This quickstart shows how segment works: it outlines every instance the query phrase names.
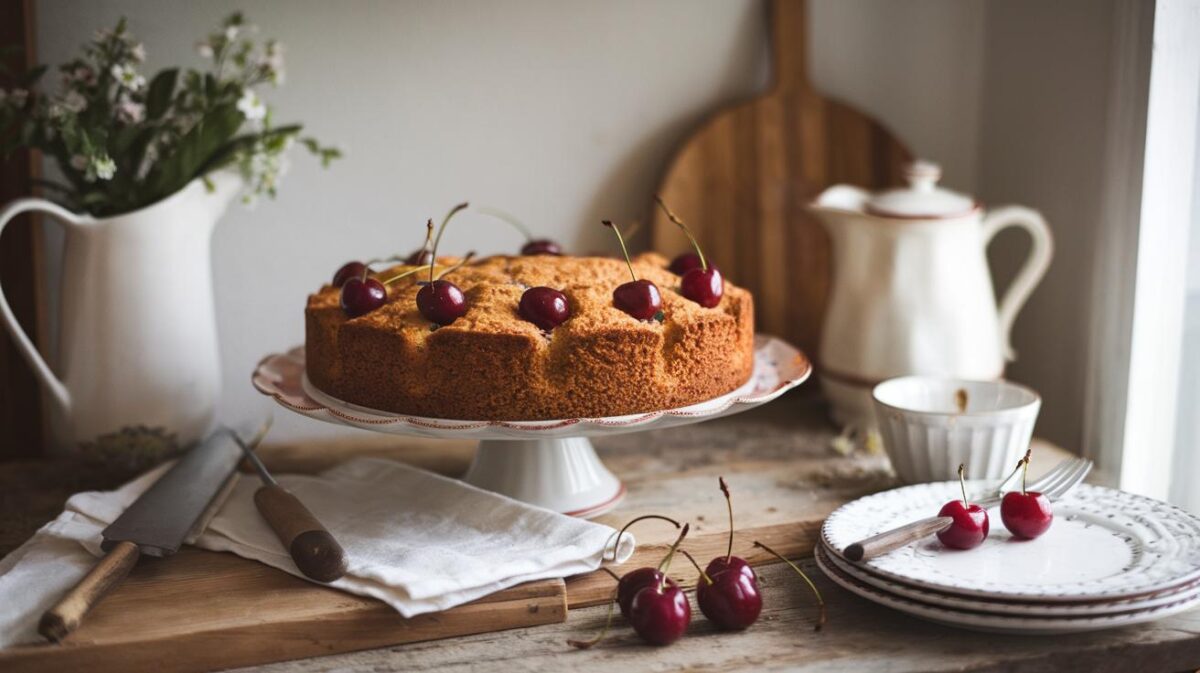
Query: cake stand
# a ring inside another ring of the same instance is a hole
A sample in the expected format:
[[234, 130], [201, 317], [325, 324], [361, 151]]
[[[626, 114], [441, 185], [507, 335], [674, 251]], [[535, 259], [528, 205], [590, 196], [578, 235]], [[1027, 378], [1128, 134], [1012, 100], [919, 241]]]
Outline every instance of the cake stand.
[[582, 517], [597, 516], [615, 507], [626, 492], [624, 486], [601, 462], [587, 437], [665, 428], [731, 415], [769, 402], [808, 379], [813, 367], [803, 353], [778, 338], [758, 334], [755, 340], [754, 369], [750, 381], [732, 392], [704, 402], [679, 408], [616, 417], [531, 421], [473, 421], [424, 418], [375, 410], [338, 400], [314, 387], [305, 374], [304, 347], [264, 357], [251, 376], [254, 387], [287, 409], [321, 421], [392, 434], [451, 439], [479, 439], [477, 454], [463, 479], [470, 484], [555, 511]]

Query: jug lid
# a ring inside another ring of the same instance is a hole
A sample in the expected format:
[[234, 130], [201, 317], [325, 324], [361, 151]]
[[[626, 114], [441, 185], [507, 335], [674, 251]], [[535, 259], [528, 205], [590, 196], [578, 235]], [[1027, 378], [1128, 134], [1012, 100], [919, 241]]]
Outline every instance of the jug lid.
[[867, 209], [870, 213], [886, 217], [913, 218], [949, 218], [963, 216], [973, 211], [978, 206], [973, 198], [938, 186], [937, 183], [941, 176], [941, 166], [931, 162], [918, 160], [905, 167], [905, 178], [910, 183], [908, 187], [889, 190], [874, 195], [867, 203]]

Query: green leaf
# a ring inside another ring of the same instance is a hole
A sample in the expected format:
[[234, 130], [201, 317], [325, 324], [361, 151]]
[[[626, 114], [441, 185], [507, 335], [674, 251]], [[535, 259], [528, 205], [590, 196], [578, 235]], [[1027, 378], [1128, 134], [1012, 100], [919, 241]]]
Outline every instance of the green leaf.
[[148, 120], [157, 120], [164, 114], [171, 104], [179, 72], [177, 68], [161, 70], [152, 80], [147, 91], [146, 100], [146, 114]]
[[235, 159], [239, 152], [251, 150], [256, 143], [260, 141], [268, 143], [281, 138], [299, 133], [302, 128], [299, 124], [281, 127], [257, 134], [245, 134], [232, 139], [215, 152], [200, 172], [206, 173], [223, 167]]
[[170, 155], [163, 158], [147, 178], [149, 189], [147, 203], [152, 203], [181, 189], [196, 176], [202, 173], [205, 166], [239, 129], [245, 119], [234, 105], [222, 105], [208, 112], [195, 127], [183, 137]]

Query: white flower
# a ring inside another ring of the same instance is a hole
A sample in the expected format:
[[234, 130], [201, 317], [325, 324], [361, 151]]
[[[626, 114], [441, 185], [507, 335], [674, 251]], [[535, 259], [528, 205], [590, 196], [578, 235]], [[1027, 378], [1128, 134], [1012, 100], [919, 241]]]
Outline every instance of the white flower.
[[77, 114], [86, 109], [88, 104], [87, 100], [82, 94], [75, 90], [71, 90], [66, 93], [62, 99], [62, 106], [69, 111]]
[[75, 169], [81, 171], [87, 168], [88, 164], [88, 158], [81, 154], [75, 154], [70, 159], [70, 166]]
[[135, 62], [141, 63], [145, 60], [146, 54], [144, 44], [140, 43], [131, 46], [130, 53]]
[[198, 54], [203, 58], [210, 59], [214, 57], [214, 51], [211, 44], [207, 42], [198, 42], [195, 47]]
[[260, 68], [268, 75], [273, 83], [278, 85], [283, 83], [285, 76], [284, 49], [283, 44], [272, 40], [267, 43], [265, 52], [259, 63]]
[[136, 102], [123, 95], [118, 102], [117, 107], [117, 117], [126, 124], [135, 124], [141, 122], [144, 118], [145, 108], [143, 104]]
[[239, 32], [239, 26], [235, 25], [230, 25], [225, 28], [224, 35], [227, 41], [231, 42], [237, 39]]
[[253, 90], [246, 89], [236, 104], [238, 110], [242, 112], [246, 120], [251, 121], [255, 121], [262, 120], [266, 114], [266, 106]]
[[85, 180], [93, 183], [96, 179], [109, 180], [115, 175], [116, 169], [116, 164], [110, 157], [105, 155], [101, 156], [92, 156], [87, 166], [85, 176]]
[[145, 84], [145, 78], [138, 73], [131, 64], [113, 64], [111, 71], [113, 76], [121, 86], [131, 91], [139, 91]]

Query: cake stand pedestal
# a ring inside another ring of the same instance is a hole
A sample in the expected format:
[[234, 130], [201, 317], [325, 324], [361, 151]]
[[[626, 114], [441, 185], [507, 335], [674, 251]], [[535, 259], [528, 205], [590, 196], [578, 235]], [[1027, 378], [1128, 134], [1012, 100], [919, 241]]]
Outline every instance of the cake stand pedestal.
[[383, 433], [453, 439], [478, 439], [478, 453], [463, 479], [468, 483], [535, 505], [571, 515], [589, 517], [607, 512], [618, 504], [626, 491], [622, 484], [601, 462], [587, 437], [642, 431], [688, 424], [737, 413], [768, 402], [806, 380], [813, 370], [808, 359], [798, 350], [776, 337], [756, 336], [754, 371], [748, 383], [725, 395], [686, 407], [616, 417], [529, 421], [474, 421], [428, 418], [379, 411], [335, 399], [313, 386], [304, 373], [304, 349], [300, 346], [285, 353], [268, 355], [256, 368], [251, 379], [256, 389], [287, 409], [314, 419]]

